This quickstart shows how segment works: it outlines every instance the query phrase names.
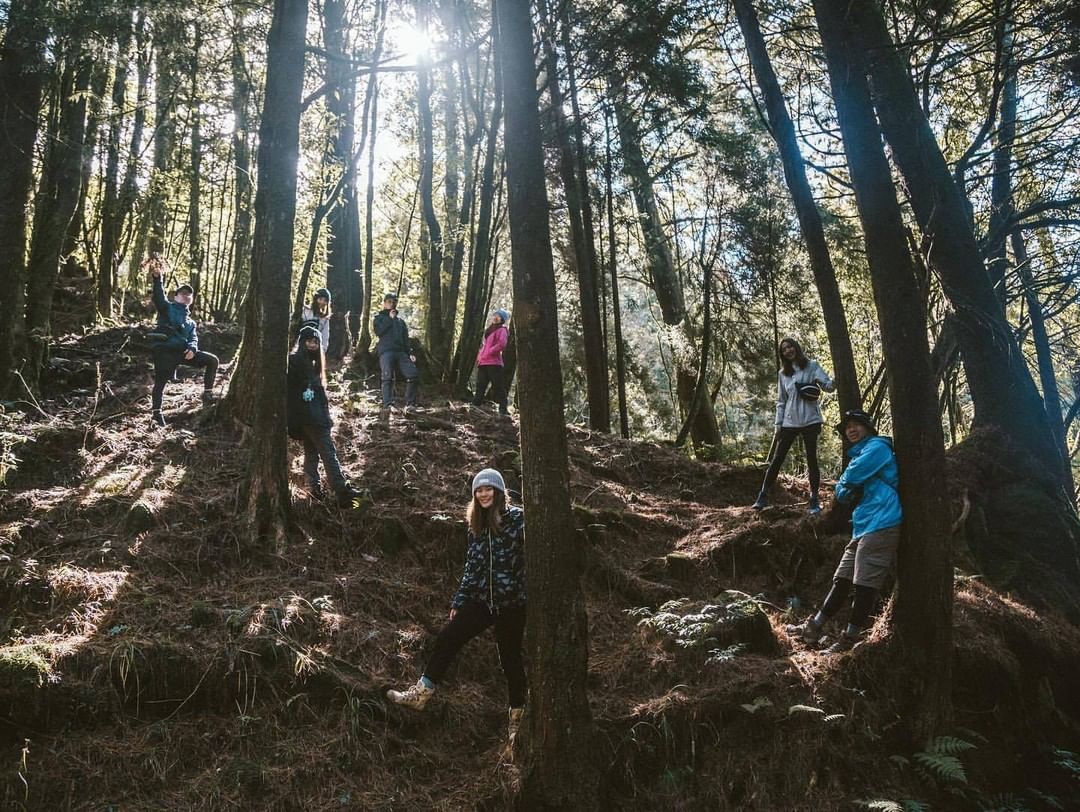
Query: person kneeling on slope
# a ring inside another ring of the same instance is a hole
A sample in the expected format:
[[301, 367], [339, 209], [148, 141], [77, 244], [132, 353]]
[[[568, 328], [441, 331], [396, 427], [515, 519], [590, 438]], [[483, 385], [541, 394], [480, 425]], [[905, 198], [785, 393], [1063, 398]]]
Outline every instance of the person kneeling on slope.
[[802, 624], [785, 626], [785, 632], [812, 645], [819, 640], [824, 625], [843, 605], [852, 586], [854, 591], [848, 625], [839, 639], [825, 653], [838, 653], [853, 647], [867, 626], [889, 572], [895, 561], [900, 535], [902, 512], [898, 492], [898, 469], [890, 438], [878, 436], [871, 417], [860, 409], [845, 413], [837, 429], [849, 444], [850, 462], [835, 487], [836, 501], [855, 505], [852, 517], [853, 533], [834, 575], [832, 587], [818, 612]]
[[523, 713], [526, 693], [526, 676], [521, 652], [526, 614], [524, 543], [524, 511], [510, 505], [502, 475], [494, 469], [483, 469], [473, 478], [472, 497], [467, 509], [468, 543], [464, 573], [451, 605], [448, 622], [437, 638], [433, 653], [418, 682], [406, 690], [389, 690], [386, 695], [391, 702], [420, 711], [428, 703], [449, 666], [464, 645], [489, 627], [494, 626], [500, 662], [507, 682], [509, 698], [508, 748], [511, 753]]

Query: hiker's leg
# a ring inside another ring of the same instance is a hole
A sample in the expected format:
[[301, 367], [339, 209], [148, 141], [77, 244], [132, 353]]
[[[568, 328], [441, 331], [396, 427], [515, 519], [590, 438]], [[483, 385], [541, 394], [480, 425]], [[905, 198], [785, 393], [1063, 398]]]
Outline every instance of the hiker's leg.
[[405, 396], [406, 406], [417, 406], [418, 384], [418, 379], [419, 375], [417, 367], [412, 361], [407, 353], [399, 354], [397, 363], [399, 371], [406, 381], [406, 389]]
[[347, 482], [341, 467], [329, 428], [312, 429], [311, 438], [317, 450], [318, 455], [321, 459], [329, 482], [334, 491], [338, 492], [345, 488]]
[[505, 383], [504, 367], [500, 366], [491, 366], [489, 374], [492, 386], [492, 399], [498, 403], [500, 409], [500, 413], [504, 414], [508, 413], [508, 401]]
[[483, 405], [488, 388], [490, 383], [489, 366], [478, 366], [476, 374], [476, 391], [473, 403], [477, 406]]
[[818, 457], [818, 441], [821, 430], [821, 424], [805, 427], [801, 431], [807, 459], [809, 483], [811, 498], [817, 500], [820, 484], [820, 471]]
[[439, 683], [458, 652], [467, 642], [481, 633], [493, 623], [494, 619], [485, 605], [473, 602], [467, 602], [457, 610], [455, 617], [445, 625], [437, 638], [432, 656], [422, 674], [434, 683]]
[[765, 493], [775, 482], [792, 444], [799, 433], [799, 429], [780, 428], [777, 444], [772, 461], [766, 473], [762, 488]]
[[303, 466], [305, 477], [312, 492], [318, 492], [321, 488], [319, 470], [319, 451], [313, 435], [312, 429], [305, 427], [303, 436], [304, 458]]
[[152, 408], [155, 412], [161, 410], [164, 389], [167, 383], [172, 380], [176, 366], [175, 351], [156, 351], [154, 355], [154, 384], [152, 392]]
[[495, 620], [495, 632], [501, 666], [507, 681], [510, 708], [521, 708], [525, 705], [526, 677], [522, 654], [522, 645], [526, 614], [525, 607], [509, 607], [499, 611]]
[[389, 351], [382, 353], [379, 357], [379, 361], [381, 378], [382, 396], [382, 408], [389, 408], [393, 402], [393, 381], [395, 361], [395, 353]]

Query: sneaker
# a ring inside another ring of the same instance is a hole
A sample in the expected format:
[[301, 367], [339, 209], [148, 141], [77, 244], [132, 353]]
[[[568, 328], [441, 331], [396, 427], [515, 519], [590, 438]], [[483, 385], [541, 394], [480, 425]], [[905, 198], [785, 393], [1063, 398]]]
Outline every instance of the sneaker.
[[203, 407], [204, 406], [209, 406], [213, 405], [216, 400], [215, 394], [213, 390], [204, 390], [201, 397]]
[[767, 493], [763, 490], [758, 495], [756, 501], [751, 506], [753, 510], [760, 511], [769, 505]]
[[821, 652], [825, 655], [833, 655], [843, 653], [849, 651], [855, 647], [861, 640], [861, 634], [851, 635], [846, 631], [838, 637], [834, 643]]
[[413, 405], [407, 405], [404, 410], [404, 417], [414, 417], [420, 412], [420, 407]]
[[154, 410], [152, 414], [151, 420], [152, 424], [158, 427], [164, 427], [167, 425], [165, 420], [160, 410]]
[[822, 634], [822, 627], [811, 620], [813, 619], [809, 619], [801, 624], [788, 624], [784, 626], [784, 630], [789, 636], [800, 640], [807, 644], [812, 645], [818, 642]]
[[818, 497], [816, 496], [812, 496], [809, 501], [807, 511], [811, 515], [817, 515], [821, 513], [821, 509]]
[[423, 709], [434, 693], [434, 687], [427, 687], [421, 678], [416, 684], [404, 691], [388, 690], [386, 696], [391, 702], [411, 708], [418, 711]]

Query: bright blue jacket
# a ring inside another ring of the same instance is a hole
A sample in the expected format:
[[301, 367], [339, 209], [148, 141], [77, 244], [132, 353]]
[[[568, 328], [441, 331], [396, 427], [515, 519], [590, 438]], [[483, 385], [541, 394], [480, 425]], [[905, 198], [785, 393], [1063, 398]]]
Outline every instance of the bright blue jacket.
[[867, 534], [899, 525], [902, 520], [902, 513], [898, 492], [898, 469], [890, 438], [870, 436], [853, 445], [849, 450], [850, 462], [835, 487], [836, 500], [843, 503], [857, 498], [857, 489], [861, 487], [862, 496], [853, 512], [853, 538], [858, 538]]
[[457, 609], [467, 602], [483, 603], [493, 611], [503, 608], [524, 605], [526, 599], [524, 549], [524, 512], [519, 508], [510, 506], [502, 516], [502, 530], [493, 536], [487, 532], [479, 537], [469, 532], [465, 568], [459, 587], [451, 603], [452, 608]]
[[198, 338], [196, 324], [191, 318], [188, 306], [166, 299], [161, 277], [153, 277], [153, 299], [157, 312], [157, 331], [165, 334], [166, 338], [158, 345], [161, 349], [198, 351]]

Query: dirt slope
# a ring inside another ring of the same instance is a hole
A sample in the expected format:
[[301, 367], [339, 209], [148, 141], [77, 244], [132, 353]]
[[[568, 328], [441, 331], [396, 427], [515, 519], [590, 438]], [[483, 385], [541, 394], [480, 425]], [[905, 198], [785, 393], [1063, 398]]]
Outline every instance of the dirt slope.
[[[514, 491], [521, 486], [515, 423], [441, 400], [412, 421], [395, 414], [388, 431], [375, 426], [375, 400], [367, 391], [338, 389], [336, 435], [344, 466], [371, 498], [349, 512], [308, 498], [294, 458], [295, 510], [304, 535], [281, 556], [248, 547], [237, 534], [236, 485], [245, 474], [238, 430], [199, 408], [196, 378], [184, 378], [167, 392], [168, 431], [150, 430], [145, 412], [150, 368], [138, 330], [117, 328], [59, 342], [41, 404], [0, 415], [0, 460], [19, 459], [0, 494], [0, 597], [4, 630], [0, 654], [0, 795], [5, 809], [504, 809], [517, 775], [499, 756], [505, 720], [505, 690], [491, 639], [473, 642], [428, 710], [420, 715], [385, 706], [383, 690], [414, 679], [446, 614], [464, 556], [463, 509], [472, 472], [488, 464], [501, 468]], [[831, 659], [793, 645], [780, 630], [795, 605], [801, 618], [823, 594], [845, 540], [804, 519], [805, 485], [787, 478], [781, 505], [758, 516], [747, 508], [759, 485], [760, 471], [691, 462], [670, 449], [570, 428], [571, 480], [582, 542], [589, 550], [590, 697], [598, 728], [597, 777], [612, 809], [853, 809], [872, 801], [918, 801], [938, 809], [1065, 809], [1080, 796], [1080, 733], [1080, 632], [1054, 615], [1040, 614], [964, 575], [958, 591], [955, 742], [928, 748], [905, 741], [901, 713], [890, 698], [885, 620], [856, 652]], [[722, 606], [725, 620], [703, 640], [678, 618]], [[208, 327], [204, 339], [226, 358], [237, 346], [233, 332]], [[939, 757], [953, 752], [966, 772], [962, 782]]]

